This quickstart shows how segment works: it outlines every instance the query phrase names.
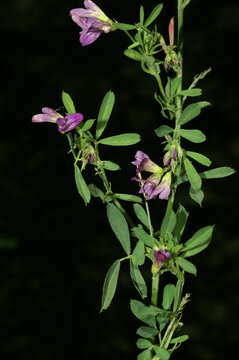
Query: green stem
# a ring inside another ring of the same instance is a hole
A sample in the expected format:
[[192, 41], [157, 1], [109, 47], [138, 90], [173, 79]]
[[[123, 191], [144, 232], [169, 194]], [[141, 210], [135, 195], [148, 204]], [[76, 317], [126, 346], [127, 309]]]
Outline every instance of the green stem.
[[[157, 306], [158, 300], [159, 282], [159, 271], [155, 273], [154, 270], [154, 265], [152, 265], [152, 282], [151, 297], [151, 301], [152, 305]], [[151, 221], [150, 211], [149, 210], [149, 206], [147, 200], [145, 200], [146, 213], [147, 213], [149, 227], [150, 235], [153, 236], [153, 229]]]
[[148, 69], [142, 61], [141, 63], [141, 67], [143, 71], [153, 76], [156, 80], [161, 94], [164, 100], [165, 98], [165, 93], [162, 83], [161, 78], [159, 74], [154, 71], [156, 70], [149, 68]]
[[81, 151], [79, 151], [77, 156], [75, 156], [75, 158], [74, 165], [78, 164], [77, 163], [80, 159]]
[[184, 13], [183, 0], [177, 0], [177, 19], [178, 25], [177, 40], [177, 44], [178, 54], [180, 58], [182, 58], [183, 50], [183, 17]]
[[[151, 301], [152, 305], [157, 306], [158, 300], [159, 282], [159, 271], [155, 273], [154, 270], [154, 265], [152, 265], [152, 282], [151, 297]], [[150, 235], [153, 236], [153, 229], [151, 221], [151, 219], [148, 202], [149, 201], [145, 200], [145, 206], [148, 219], [148, 223], [149, 227]]]
[[[179, 94], [182, 89], [183, 75], [183, 17], [184, 13], [183, 0], [177, 0], [177, 54], [179, 62], [179, 65], [177, 73], [177, 78], [179, 79], [178, 92]], [[162, 340], [160, 345], [167, 349], [169, 345], [173, 335], [178, 326], [179, 321], [177, 312], [170, 322], [165, 332]], [[174, 139], [180, 146], [180, 136], [179, 134], [180, 124], [178, 123], [182, 112], [182, 96], [177, 94], [176, 99], [176, 105], [175, 124]], [[166, 213], [171, 211], [173, 207], [174, 200], [176, 189], [175, 185], [171, 192], [171, 195], [168, 201]], [[181, 284], [178, 295], [177, 304], [175, 301], [175, 307], [174, 311], [176, 312], [180, 309], [180, 304], [182, 293], [183, 282], [181, 278]]]
[[130, 34], [127, 30], [124, 30], [125, 33], [129, 38], [132, 42], [133, 43], [135, 43], [135, 40]]
[[[112, 195], [112, 192], [110, 182], [109, 182], [104, 169], [103, 166], [99, 165], [98, 166], [99, 171], [98, 174], [102, 181], [104, 185], [106, 192], [110, 194], [111, 193]], [[127, 212], [121, 204], [117, 199], [113, 199], [113, 202], [117, 207], [124, 215], [128, 222], [131, 227], [135, 226], [131, 218], [128, 214]], [[99, 164], [101, 164], [101, 160], [100, 160], [98, 148], [97, 144], [96, 143], [95, 149], [96, 157], [98, 161]]]
[[169, 345], [173, 335], [178, 325], [177, 319], [178, 318], [174, 317], [169, 324], [162, 340], [160, 346], [165, 348], [167, 349]]
[[[177, 72], [177, 76], [180, 81], [179, 82], [178, 89], [178, 93], [182, 90], [183, 74], [183, 17], [184, 13], [183, 0], [177, 0], [177, 19], [178, 17], [177, 26], [177, 54], [179, 62], [179, 67]], [[175, 128], [176, 132], [174, 134], [174, 138], [179, 141], [178, 142], [180, 145], [180, 136], [178, 132], [179, 128], [180, 130], [180, 126], [178, 123], [180, 117], [182, 112], [182, 96], [177, 94], [176, 99], [176, 111]]]
[[147, 212], [148, 223], [151, 237], [152, 235], [153, 237], [153, 228], [152, 226], [150, 213], [149, 208], [148, 202], [149, 201], [145, 200], [146, 214]]
[[125, 260], [130, 259], [131, 255], [124, 257], [119, 259], [120, 263], [121, 262]]
[[160, 275], [158, 271], [155, 275], [153, 272], [152, 277], [152, 286], [151, 303], [152, 305], [157, 306], [158, 302], [158, 298], [159, 284], [159, 275]]
[[174, 187], [172, 190], [171, 188], [171, 193], [169, 198], [168, 201], [166, 210], [166, 214], [173, 210], [173, 206], [175, 197], [175, 191], [176, 191]]
[[66, 134], [69, 144], [70, 148], [71, 151], [75, 160], [76, 160], [77, 157], [73, 146], [72, 136], [69, 132], [68, 134]]
[[162, 83], [161, 78], [159, 74], [154, 75], [155, 78], [159, 87], [159, 89], [164, 99], [165, 97], [165, 93]]

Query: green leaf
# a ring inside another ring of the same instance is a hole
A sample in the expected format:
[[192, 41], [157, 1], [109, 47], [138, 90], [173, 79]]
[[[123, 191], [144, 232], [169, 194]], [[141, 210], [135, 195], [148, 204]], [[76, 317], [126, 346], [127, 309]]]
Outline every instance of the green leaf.
[[196, 190], [191, 187], [190, 188], [189, 194], [191, 198], [191, 199], [197, 203], [201, 206], [202, 202], [204, 198], [204, 193], [201, 189], [197, 190]]
[[138, 196], [134, 195], [128, 194], [115, 193], [114, 196], [115, 198], [125, 201], [136, 202], [140, 203], [142, 202], [142, 198]]
[[172, 78], [168, 77], [168, 79], [165, 90], [166, 94], [168, 98], [169, 99], [173, 98], [176, 94], [180, 83], [180, 78], [176, 77]]
[[233, 168], [229, 167], [220, 167], [218, 168], [217, 168], [205, 171], [205, 172], [200, 173], [201, 177], [206, 179], [221, 178], [229, 176], [235, 173], [236, 172]]
[[124, 23], [120, 23], [114, 22], [114, 28], [121, 30], [126, 31], [134, 30], [135, 29], [135, 25]]
[[139, 349], [146, 349], [152, 346], [152, 343], [148, 340], [141, 338], [137, 340], [136, 345]]
[[[132, 49], [138, 47], [140, 44], [140, 42], [137, 41], [133, 42], [130, 46], [129, 44], [128, 49]], [[136, 39], [136, 36], [135, 37]]]
[[86, 131], [90, 130], [90, 129], [93, 125], [95, 121], [95, 119], [88, 119], [83, 125], [81, 129], [82, 131]]
[[181, 238], [185, 228], [188, 216], [189, 216], [189, 212], [187, 212], [185, 208], [180, 204], [179, 205], [176, 214], [176, 224], [173, 233], [177, 240], [177, 242], [180, 242]]
[[190, 257], [195, 255], [201, 252], [208, 247], [208, 246], [210, 242], [208, 242], [196, 247], [185, 251], [182, 255], [185, 257]]
[[78, 166], [76, 165], [74, 165], [74, 172], [75, 180], [78, 192], [84, 201], [86, 206], [90, 201], [91, 197], [90, 191], [84, 179]]
[[184, 278], [183, 274], [179, 273], [178, 274], [178, 280], [176, 284], [175, 293], [174, 303], [173, 308], [173, 312], [177, 311], [181, 301], [182, 297], [183, 290], [184, 284]]
[[200, 190], [202, 185], [202, 181], [200, 176], [193, 165], [189, 159], [185, 158], [183, 160], [187, 176], [190, 183], [193, 189], [193, 190], [198, 191]]
[[109, 137], [105, 138], [100, 140], [99, 143], [106, 145], [113, 146], [124, 146], [133, 145], [137, 143], [141, 140], [140, 137], [140, 135], [135, 133], [124, 133], [126, 134], [122, 134]]
[[145, 27], [148, 27], [151, 23], [155, 21], [159, 15], [163, 7], [163, 4], [160, 4], [156, 6], [152, 11], [146, 20], [144, 24]]
[[159, 328], [161, 332], [169, 322], [171, 319], [171, 312], [166, 310], [160, 310], [162, 311], [158, 314], [157, 319], [158, 324], [159, 322]]
[[147, 287], [144, 279], [137, 265], [133, 264], [132, 260], [131, 262], [130, 260], [130, 275], [134, 285], [137, 291], [138, 291], [140, 295], [143, 299], [147, 297]]
[[158, 333], [159, 331], [155, 328], [143, 326], [139, 328], [138, 328], [136, 333], [140, 336], [144, 338], [151, 338], [151, 339], [155, 337]]
[[137, 318], [145, 323], [150, 326], [155, 327], [156, 325], [156, 321], [155, 317], [156, 317], [158, 310], [154, 308], [156, 307], [151, 306], [147, 306], [145, 305], [141, 302], [137, 300], [131, 300], [130, 303], [130, 307], [132, 312]]
[[144, 243], [140, 240], [139, 239], [136, 245], [134, 251], [133, 249], [132, 257], [134, 264], [139, 265], [143, 265], [145, 261], [145, 254]]
[[158, 243], [157, 239], [156, 239], [148, 234], [142, 229], [144, 228], [136, 227], [132, 228], [132, 229], [134, 236], [138, 238], [139, 240], [143, 241], [145, 245], [152, 248], [152, 247]]
[[143, 25], [144, 23], [144, 8], [141, 4], [140, 8], [140, 12], [139, 14], [140, 24]]
[[202, 244], [210, 240], [211, 238], [214, 227], [214, 225], [208, 225], [210, 226], [206, 226], [196, 231], [190, 239], [186, 241], [184, 245], [188, 248], [194, 247]]
[[108, 121], [110, 117], [114, 106], [115, 100], [115, 96], [113, 92], [112, 91], [108, 91], [105, 95], [102, 101], [99, 111], [97, 119], [96, 132], [96, 138], [98, 139], [102, 134], [107, 125]]
[[197, 270], [195, 265], [189, 261], [181, 257], [177, 257], [176, 259], [176, 263], [185, 271], [189, 273], [194, 274], [196, 276], [197, 274]]
[[203, 165], [208, 166], [212, 165], [211, 164], [211, 160], [209, 158], [202, 154], [195, 152], [190, 151], [186, 151], [187, 156], [188, 156], [195, 160]]
[[[229, 167], [221, 167], [217, 168], [205, 171], [200, 173], [200, 177], [203, 179], [210, 179], [223, 178], [232, 175], [237, 172], [235, 170]], [[179, 177], [176, 182], [177, 185], [179, 185], [183, 183], [188, 181], [187, 175], [182, 177]]]
[[127, 221], [126, 221], [124, 216], [118, 208], [113, 204], [107, 204], [107, 216], [110, 223], [112, 229], [122, 246], [126, 253], [129, 255], [131, 251], [130, 238], [128, 226]]
[[173, 301], [175, 294], [176, 287], [172, 284], [168, 284], [164, 287], [163, 296], [162, 305], [165, 310], [169, 310]]
[[[202, 95], [202, 89], [198, 88], [191, 88], [193, 89], [189, 89], [180, 91], [180, 93], [179, 94], [184, 96], [193, 97]], [[196, 104], [191, 104], [194, 105]]]
[[183, 335], [172, 339], [170, 342], [172, 344], [176, 344], [184, 342], [188, 340], [189, 338], [189, 336], [187, 335]]
[[163, 136], [167, 135], [173, 131], [173, 128], [169, 126], [165, 125], [160, 125], [162, 126], [158, 126], [160, 127], [154, 130], [155, 134], [159, 137], [163, 137]]
[[160, 236], [165, 237], [168, 235], [166, 234], [172, 233], [176, 224], [176, 215], [174, 211], [172, 210], [168, 211], [167, 211], [163, 219], [162, 224], [160, 230]]
[[143, 55], [138, 52], [138, 51], [131, 49], [127, 49], [124, 51], [124, 55], [136, 61], [142, 61], [143, 59]]
[[148, 217], [146, 212], [142, 206], [138, 204], [135, 204], [133, 205], [134, 211], [138, 219], [149, 229], [149, 226]]
[[155, 345], [153, 347], [156, 354], [156, 355], [160, 357], [160, 360], [168, 360], [170, 357], [170, 353], [165, 349], [159, 346]]
[[93, 184], [89, 184], [88, 189], [89, 187], [90, 192], [93, 197], [100, 198], [102, 200], [104, 200], [105, 196], [104, 192], [95, 185]]
[[205, 141], [206, 140], [206, 136], [199, 130], [195, 129], [180, 129], [179, 132], [180, 135], [184, 138], [194, 143], [201, 143]]
[[103, 163], [103, 168], [107, 170], [113, 171], [117, 171], [121, 169], [119, 165], [111, 161], [104, 160]]
[[148, 349], [146, 349], [137, 356], [137, 360], [151, 360], [151, 351]]
[[184, 10], [185, 9], [187, 5], [192, 1], [190, 0], [184, 0], [183, 5]]
[[72, 99], [70, 95], [67, 93], [63, 91], [62, 92], [62, 101], [66, 110], [68, 114], [72, 114], [76, 112], [76, 110]]
[[206, 248], [209, 245], [214, 227], [215, 226], [205, 226], [194, 233], [194, 234], [190, 239], [185, 242], [184, 247], [182, 250], [183, 254], [183, 257], [187, 257], [192, 256], [200, 252]]
[[120, 268], [120, 261], [116, 260], [111, 266], [108, 271], [106, 275], [103, 287], [102, 301], [101, 310], [106, 310], [110, 305], [115, 293], [117, 285]]
[[198, 116], [201, 112], [202, 108], [206, 107], [210, 105], [210, 103], [205, 101], [201, 101], [193, 104], [188, 105], [183, 111], [179, 119], [178, 123], [181, 125], [185, 124], [193, 119]]

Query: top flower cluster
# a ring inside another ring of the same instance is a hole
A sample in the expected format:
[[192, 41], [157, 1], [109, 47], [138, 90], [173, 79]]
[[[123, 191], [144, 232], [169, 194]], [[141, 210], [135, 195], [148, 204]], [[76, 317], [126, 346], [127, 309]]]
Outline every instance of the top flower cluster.
[[92, 43], [103, 33], [107, 33], [112, 31], [112, 25], [113, 23], [97, 5], [93, 1], [89, 0], [85, 0], [84, 3], [85, 8], [78, 8], [70, 10], [70, 15], [72, 19], [76, 24], [82, 28], [82, 30], [80, 33], [80, 42], [83, 47]]

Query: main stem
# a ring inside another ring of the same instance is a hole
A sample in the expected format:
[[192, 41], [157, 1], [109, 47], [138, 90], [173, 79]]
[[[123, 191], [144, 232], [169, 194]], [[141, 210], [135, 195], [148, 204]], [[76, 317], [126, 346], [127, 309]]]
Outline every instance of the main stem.
[[[183, 17], [184, 13], [183, 0], [177, 0], [177, 51], [178, 59], [180, 64], [177, 72], [177, 76], [179, 80], [178, 93], [182, 90], [183, 74]], [[165, 332], [164, 336], [162, 340], [161, 345], [167, 349], [169, 345], [171, 339], [174, 333], [178, 326], [177, 316], [175, 315], [169, 324]], [[178, 122], [182, 112], [182, 96], [177, 94], [176, 99], [176, 106], [175, 127], [174, 138], [180, 145], [180, 135], [178, 131], [180, 129], [180, 125]], [[181, 300], [182, 292], [184, 282], [181, 278], [181, 287], [178, 301], [177, 302], [175, 310], [176, 314], [180, 309]], [[166, 211], [170, 211], [173, 207], [174, 197], [176, 191], [176, 187], [175, 187], [170, 197], [167, 209]]]
[[158, 271], [155, 275], [153, 272], [152, 277], [152, 286], [151, 303], [152, 305], [157, 306], [158, 304], [158, 299], [159, 283], [159, 277], [160, 273]]
[[[178, 71], [177, 72], [177, 76], [179, 80], [178, 92], [179, 94], [182, 89], [183, 73], [182, 69], [183, 67], [183, 15], [184, 9], [183, 4], [183, 0], [177, 0], [177, 52], [179, 63]], [[177, 94], [176, 99], [176, 103], [175, 126], [174, 138], [180, 145], [180, 136], [178, 130], [180, 129], [180, 125], [178, 123], [180, 117], [182, 112], [182, 96]], [[159, 282], [159, 278], [160, 272], [154, 273], [153, 271], [152, 276], [152, 291], [151, 300], [151, 304], [157, 306], [158, 298]], [[172, 320], [168, 326], [165, 333], [164, 341], [162, 341], [162, 345], [168, 347], [171, 338], [173, 334], [177, 327], [176, 317], [172, 319]], [[173, 206], [176, 188], [174, 187], [170, 196], [167, 207], [166, 212], [172, 211]]]
[[[179, 62], [179, 68], [178, 66], [177, 76], [179, 80], [178, 91], [179, 94], [182, 89], [183, 75], [183, 12], [184, 14], [183, 0], [177, 0], [177, 54]], [[179, 126], [178, 121], [181, 115], [182, 109], [182, 96], [177, 94], [176, 99], [176, 108], [175, 129], [176, 131], [175, 136], [178, 142], [180, 143], [180, 135], [179, 135], [177, 130], [181, 129], [180, 128], [180, 124]]]

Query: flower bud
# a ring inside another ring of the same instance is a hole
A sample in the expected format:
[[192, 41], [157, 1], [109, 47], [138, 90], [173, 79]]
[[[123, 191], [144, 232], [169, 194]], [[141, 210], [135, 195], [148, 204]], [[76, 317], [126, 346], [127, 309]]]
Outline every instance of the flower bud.
[[172, 17], [169, 23], [169, 29], [168, 27], [169, 37], [169, 42], [170, 46], [173, 46], [174, 44], [174, 17]]
[[90, 144], [88, 143], [84, 148], [82, 152], [82, 169], [84, 169], [87, 164], [88, 163], [92, 164], [93, 163], [96, 161], [96, 156], [94, 147]]

